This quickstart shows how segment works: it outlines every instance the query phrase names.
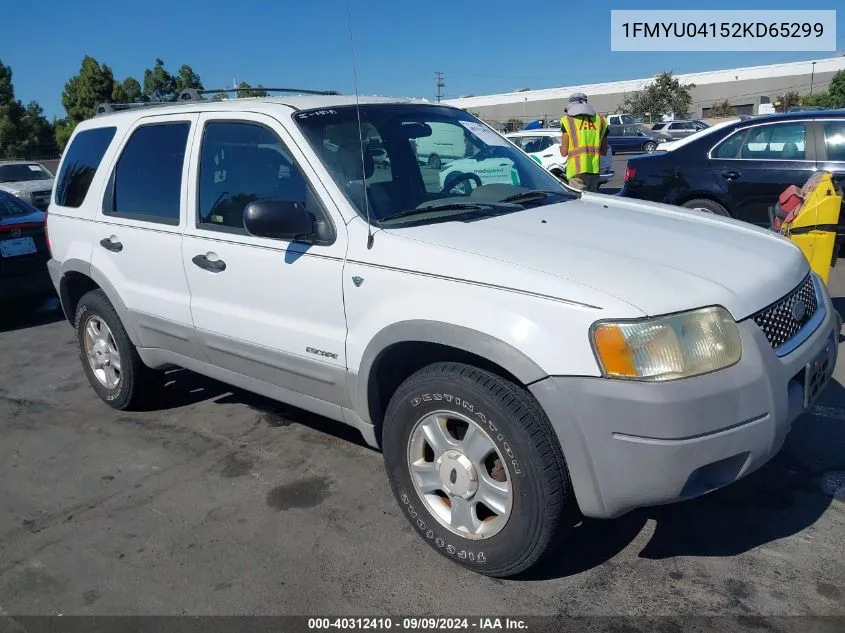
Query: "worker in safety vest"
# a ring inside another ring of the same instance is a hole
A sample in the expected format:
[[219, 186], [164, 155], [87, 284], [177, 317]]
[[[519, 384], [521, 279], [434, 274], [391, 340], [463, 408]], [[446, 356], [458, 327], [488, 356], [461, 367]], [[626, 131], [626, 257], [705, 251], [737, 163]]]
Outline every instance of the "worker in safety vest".
[[562, 136], [560, 148], [561, 155], [566, 157], [566, 177], [571, 187], [594, 192], [598, 190], [600, 178], [600, 161], [607, 151], [607, 140], [608, 124], [606, 119], [596, 112], [594, 107], [588, 103], [587, 96], [582, 93], [575, 93], [569, 97], [568, 104], [560, 121]]

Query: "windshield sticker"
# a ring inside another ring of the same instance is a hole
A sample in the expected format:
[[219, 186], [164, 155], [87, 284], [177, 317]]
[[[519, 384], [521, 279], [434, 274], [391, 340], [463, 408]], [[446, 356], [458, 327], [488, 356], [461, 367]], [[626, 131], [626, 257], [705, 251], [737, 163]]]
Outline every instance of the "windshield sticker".
[[509, 147], [510, 143], [491, 129], [479, 123], [461, 120], [460, 124], [486, 144], [490, 146], [502, 146]]
[[28, 166], [31, 171], [37, 172], [41, 172], [41, 168], [38, 166], [34, 165], [30, 165]]

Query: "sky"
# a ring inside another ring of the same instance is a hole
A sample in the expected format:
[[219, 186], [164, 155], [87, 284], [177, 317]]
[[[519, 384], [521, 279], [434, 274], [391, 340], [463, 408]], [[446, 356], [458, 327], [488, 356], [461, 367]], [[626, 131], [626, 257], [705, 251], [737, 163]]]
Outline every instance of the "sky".
[[[65, 115], [60, 96], [66, 80], [78, 72], [84, 54], [108, 64], [119, 81], [131, 75], [142, 82], [143, 72], [160, 57], [172, 73], [183, 63], [191, 65], [207, 88], [229, 87], [233, 80], [273, 87], [328, 89], [354, 93], [350, 32], [352, 28], [359, 93], [434, 99], [436, 70], [444, 73], [443, 98], [649, 77], [666, 70], [681, 73], [822, 58], [845, 52], [845, 8], [837, 12], [837, 52], [793, 53], [691, 53], [611, 52], [610, 47], [610, 9], [688, 9], [691, 2], [637, 0], [611, 3], [539, 2], [528, 4], [514, 0], [461, 0], [453, 3], [428, 0], [121, 0], [42, 0], [36, 3], [0, 0], [0, 61], [13, 68], [16, 97], [25, 103], [37, 99], [48, 118]], [[782, 0], [710, 0], [706, 9], [797, 9], [798, 2]], [[841, 3], [827, 1], [803, 8], [834, 9]]]

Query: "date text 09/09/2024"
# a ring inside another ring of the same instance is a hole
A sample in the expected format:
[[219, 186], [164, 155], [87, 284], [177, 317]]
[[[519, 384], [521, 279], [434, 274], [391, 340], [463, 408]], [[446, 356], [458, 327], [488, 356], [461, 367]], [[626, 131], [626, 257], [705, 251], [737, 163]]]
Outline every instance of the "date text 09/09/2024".
[[626, 38], [718, 38], [798, 38], [823, 37], [824, 27], [823, 23], [775, 22], [770, 23], [758, 22], [724, 22], [720, 23], [672, 22], [627, 22], [622, 24]]
[[504, 617], [405, 617], [401, 618], [379, 617], [339, 617], [335, 618], [308, 618], [308, 630], [331, 630], [335, 629], [354, 630], [434, 631], [459, 630], [469, 630], [482, 632], [504, 630], [514, 630], [529, 631], [528, 626], [524, 619]]

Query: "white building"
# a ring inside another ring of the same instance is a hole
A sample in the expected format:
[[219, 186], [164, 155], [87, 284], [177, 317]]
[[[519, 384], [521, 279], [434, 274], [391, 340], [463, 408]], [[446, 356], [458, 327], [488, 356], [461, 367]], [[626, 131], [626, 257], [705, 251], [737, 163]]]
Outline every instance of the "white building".
[[[827, 90], [828, 84], [835, 73], [845, 69], [845, 54], [835, 57], [806, 61], [675, 75], [681, 83], [696, 85], [691, 92], [693, 99], [692, 118], [706, 118], [713, 106], [726, 100], [735, 107], [738, 114], [758, 114], [761, 104], [774, 103], [778, 96], [793, 91], [803, 95]], [[628, 94], [646, 86], [653, 78], [641, 79], [536, 90], [528, 90], [499, 94], [451, 99], [444, 102], [467, 110], [487, 121], [502, 124], [509, 119], [518, 119], [524, 122], [537, 119], [552, 120], [559, 118], [570, 94], [577, 92], [586, 93], [599, 112], [606, 114], [615, 112], [622, 107]]]

